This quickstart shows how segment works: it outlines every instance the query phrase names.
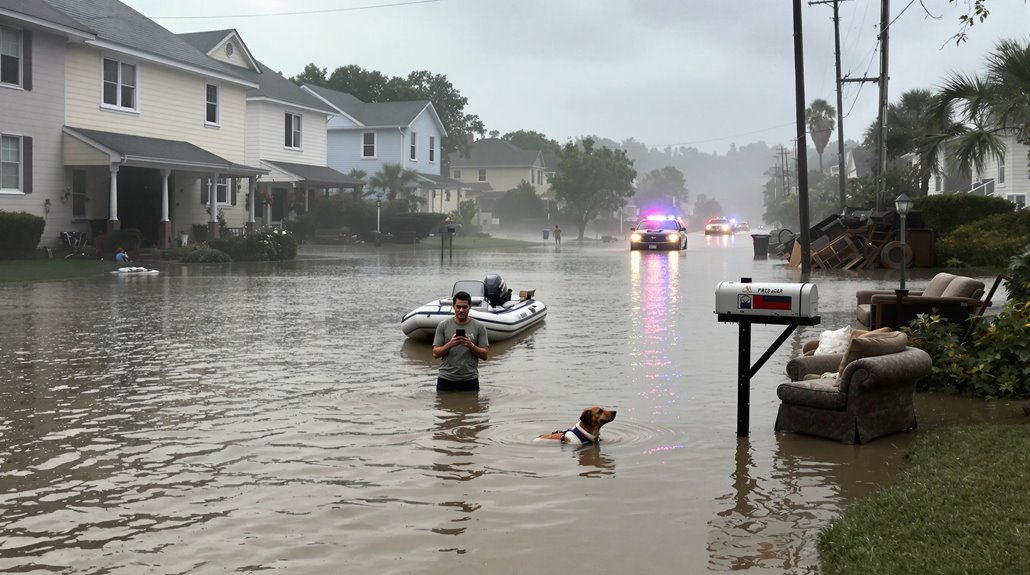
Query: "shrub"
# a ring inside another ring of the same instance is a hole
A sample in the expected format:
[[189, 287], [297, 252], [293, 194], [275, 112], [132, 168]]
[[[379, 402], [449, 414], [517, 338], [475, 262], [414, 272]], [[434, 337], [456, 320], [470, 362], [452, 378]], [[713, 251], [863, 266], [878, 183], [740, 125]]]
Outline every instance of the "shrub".
[[981, 220], [991, 215], [1014, 212], [1014, 204], [1003, 198], [991, 196], [981, 196], [964, 193], [946, 194], [919, 197], [914, 200], [914, 208], [921, 211], [925, 227], [935, 230], [939, 237], [946, 235], [965, 223]]
[[264, 228], [249, 234], [212, 240], [209, 243], [210, 247], [224, 251], [235, 261], [271, 261], [290, 260], [296, 258], [297, 248], [297, 241], [290, 232], [272, 228]]
[[446, 214], [436, 213], [407, 213], [394, 215], [384, 221], [382, 226], [385, 231], [397, 235], [403, 232], [414, 232], [416, 238], [420, 239], [424, 239], [431, 234], [435, 234], [442, 225], [446, 218]]
[[209, 237], [209, 229], [208, 224], [193, 224], [191, 227], [191, 237], [192, 241], [197, 243], [206, 242]]
[[120, 247], [130, 254], [130, 256], [134, 256], [142, 242], [143, 238], [142, 233], [137, 228], [127, 228], [113, 231], [97, 238], [94, 240], [95, 248], [102, 257], [109, 258], [113, 258], [116, 250]]
[[0, 258], [6, 259], [11, 258], [22, 258], [31, 256], [39, 244], [45, 227], [45, 219], [25, 212], [7, 212], [0, 209]]
[[1006, 283], [1006, 288], [1009, 300], [1024, 303], [1030, 303], [1030, 245], [1026, 245], [1020, 254], [1010, 258], [1008, 273], [1009, 279]]
[[936, 256], [939, 261], [945, 261], [951, 258], [956, 258], [972, 266], [1005, 266], [1013, 253], [1022, 253], [1024, 248], [1030, 241], [1030, 209], [993, 215], [958, 227], [936, 242]]
[[226, 253], [220, 250], [211, 248], [198, 248], [190, 251], [180, 260], [185, 263], [228, 263], [233, 261], [231, 257]]

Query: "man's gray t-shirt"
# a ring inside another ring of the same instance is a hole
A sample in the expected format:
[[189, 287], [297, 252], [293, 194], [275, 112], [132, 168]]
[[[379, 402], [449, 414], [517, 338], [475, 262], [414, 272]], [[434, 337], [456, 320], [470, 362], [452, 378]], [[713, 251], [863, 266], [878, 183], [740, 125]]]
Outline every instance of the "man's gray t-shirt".
[[[439, 376], [450, 381], [466, 381], [478, 378], [478, 367], [479, 359], [471, 350], [464, 346], [454, 346], [441, 359], [441, 364], [439, 370]], [[484, 325], [471, 317], [464, 325], [458, 325], [453, 316], [439, 323], [435, 334], [433, 346], [442, 346], [455, 335], [456, 329], [461, 328], [466, 329], [466, 334], [477, 347], [489, 347], [487, 331]]]

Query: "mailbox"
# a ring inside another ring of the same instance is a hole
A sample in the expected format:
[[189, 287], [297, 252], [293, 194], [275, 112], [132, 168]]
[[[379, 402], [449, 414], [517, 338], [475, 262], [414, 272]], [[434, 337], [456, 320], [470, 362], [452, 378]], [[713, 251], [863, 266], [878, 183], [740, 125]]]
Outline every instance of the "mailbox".
[[[755, 323], [763, 323], [763, 318], [789, 318], [808, 319], [817, 318], [817, 289], [813, 283], [768, 283], [734, 282], [719, 282], [716, 287], [716, 311], [720, 321], [747, 321]], [[781, 323], [781, 321], [774, 321], [768, 323]]]

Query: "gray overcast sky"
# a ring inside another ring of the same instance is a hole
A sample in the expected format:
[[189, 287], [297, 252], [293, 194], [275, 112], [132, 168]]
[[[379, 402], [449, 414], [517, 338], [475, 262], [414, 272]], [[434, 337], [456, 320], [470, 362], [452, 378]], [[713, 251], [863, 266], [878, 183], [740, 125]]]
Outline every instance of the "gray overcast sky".
[[[422, 69], [445, 76], [469, 101], [465, 111], [479, 115], [489, 131], [535, 130], [559, 141], [592, 134], [620, 141], [631, 137], [649, 146], [683, 145], [723, 154], [732, 142], [741, 145], [763, 140], [771, 145], [793, 145], [795, 110], [792, 2], [785, 0], [423, 0], [253, 0], [123, 0], [175, 33], [235, 28], [258, 59], [289, 77], [311, 62], [330, 71], [349, 63], [397, 77]], [[891, 101], [910, 88], [934, 88], [950, 71], [979, 72], [985, 54], [1002, 38], [1026, 39], [1030, 33], [1030, 6], [1022, 0], [989, 0], [990, 18], [968, 30], [969, 40], [957, 46], [953, 39], [967, 0], [892, 0], [889, 54]], [[841, 3], [842, 74], [852, 77], [878, 76], [879, 0], [851, 0]], [[835, 105], [832, 7], [810, 4], [803, 2], [806, 86], [805, 103], [821, 97]], [[859, 139], [876, 115], [877, 85], [847, 84], [844, 91], [845, 138]]]

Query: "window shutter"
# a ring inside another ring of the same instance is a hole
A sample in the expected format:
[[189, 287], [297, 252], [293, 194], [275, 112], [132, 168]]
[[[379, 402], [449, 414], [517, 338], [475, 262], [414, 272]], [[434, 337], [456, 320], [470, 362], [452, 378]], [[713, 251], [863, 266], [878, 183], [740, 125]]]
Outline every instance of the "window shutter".
[[230, 203], [233, 207], [237, 205], [237, 182], [235, 178], [230, 178], [228, 183], [229, 187], [230, 195]]
[[207, 179], [201, 179], [201, 205], [206, 206], [208, 205], [208, 194], [209, 188]]
[[23, 42], [22, 59], [22, 71], [23, 75], [22, 82], [22, 88], [27, 91], [32, 91], [32, 57], [32, 33], [28, 30], [22, 29], [21, 33]]
[[32, 193], [33, 158], [32, 149], [32, 137], [22, 137], [22, 144], [23, 149], [22, 154], [22, 166], [23, 178], [22, 187], [23, 193], [28, 194]]

